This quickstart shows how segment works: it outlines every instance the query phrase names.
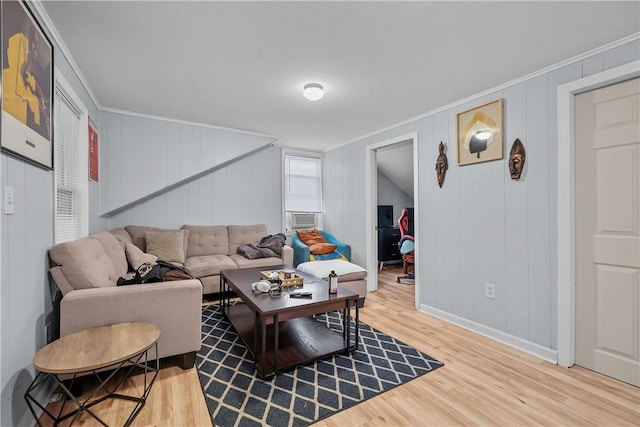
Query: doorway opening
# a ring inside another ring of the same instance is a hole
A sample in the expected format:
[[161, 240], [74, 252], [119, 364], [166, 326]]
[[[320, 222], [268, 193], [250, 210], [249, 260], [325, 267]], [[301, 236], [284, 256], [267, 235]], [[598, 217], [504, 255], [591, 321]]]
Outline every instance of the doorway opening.
[[[384, 214], [391, 215], [392, 223], [388, 230], [396, 230], [397, 238], [395, 251], [400, 240], [397, 228], [397, 222], [404, 208], [413, 208], [418, 206], [418, 181], [417, 176], [418, 144], [417, 131], [372, 144], [366, 149], [367, 215], [366, 219], [367, 231], [366, 239], [367, 249], [368, 281], [367, 286], [369, 291], [377, 290], [379, 269], [386, 264], [397, 264], [402, 266], [402, 259], [395, 255], [381, 254], [385, 247], [393, 247], [393, 231], [384, 231], [385, 225], [389, 227], [389, 223], [384, 221], [383, 227], [379, 227], [378, 216], [380, 205]], [[417, 209], [413, 209], [413, 216], [415, 247], [415, 252], [418, 253], [419, 235], [419, 213]], [[415, 303], [417, 308], [419, 299], [419, 264], [417, 260], [414, 265], [414, 281]], [[381, 260], [381, 256], [390, 259]], [[391, 207], [394, 213], [389, 213]]]

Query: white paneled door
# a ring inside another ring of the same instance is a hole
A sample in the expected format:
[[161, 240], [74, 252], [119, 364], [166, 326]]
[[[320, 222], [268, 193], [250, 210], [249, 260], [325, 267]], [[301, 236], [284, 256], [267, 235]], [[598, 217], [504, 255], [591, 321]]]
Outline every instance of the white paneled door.
[[639, 109], [640, 79], [636, 79], [577, 95], [575, 99], [576, 219], [576, 364], [640, 387], [640, 172], [640, 114]]

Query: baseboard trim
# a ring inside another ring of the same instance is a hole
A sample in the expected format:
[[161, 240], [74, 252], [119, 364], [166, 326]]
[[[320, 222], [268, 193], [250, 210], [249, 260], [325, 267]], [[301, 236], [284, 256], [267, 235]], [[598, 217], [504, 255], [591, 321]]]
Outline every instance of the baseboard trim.
[[461, 317], [438, 309], [427, 305], [421, 304], [420, 311], [424, 313], [491, 339], [544, 360], [553, 364], [557, 364], [558, 358], [557, 350], [550, 349], [537, 344], [498, 330]]

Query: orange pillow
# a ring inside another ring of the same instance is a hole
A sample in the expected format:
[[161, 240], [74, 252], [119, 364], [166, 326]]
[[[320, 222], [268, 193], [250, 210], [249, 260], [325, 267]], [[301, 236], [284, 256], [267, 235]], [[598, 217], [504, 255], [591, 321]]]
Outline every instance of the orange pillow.
[[306, 232], [302, 231], [296, 231], [297, 235], [301, 242], [306, 244], [306, 241], [310, 238], [309, 234], [313, 231]]
[[312, 245], [310, 245], [310, 252], [315, 255], [325, 254], [329, 254], [337, 249], [337, 245], [329, 243], [316, 243]]
[[313, 239], [314, 243], [325, 243], [326, 241], [324, 237], [320, 231], [315, 228], [307, 232], [297, 231], [297, 234], [302, 243], [308, 246], [312, 244], [311, 242]]
[[315, 237], [308, 239], [305, 243], [304, 241], [305, 245], [310, 246], [317, 244], [327, 243], [325, 239], [321, 238], [317, 238]]

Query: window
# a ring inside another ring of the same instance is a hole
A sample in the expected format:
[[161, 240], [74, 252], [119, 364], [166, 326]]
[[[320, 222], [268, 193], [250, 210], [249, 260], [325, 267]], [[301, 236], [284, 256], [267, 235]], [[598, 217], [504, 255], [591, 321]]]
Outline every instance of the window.
[[322, 210], [322, 188], [321, 159], [318, 154], [285, 153], [284, 160], [284, 179], [285, 183], [284, 199], [286, 216], [285, 221], [285, 229], [308, 228], [318, 225], [317, 216]]
[[[56, 85], [55, 98], [54, 136], [55, 152], [54, 164], [55, 170], [55, 242], [59, 243], [76, 239], [86, 235], [88, 231], [88, 220], [87, 147], [88, 130], [87, 125], [88, 115], [82, 112], [68, 90], [64, 90], [64, 85], [59, 80]], [[80, 129], [85, 129], [84, 135]]]

